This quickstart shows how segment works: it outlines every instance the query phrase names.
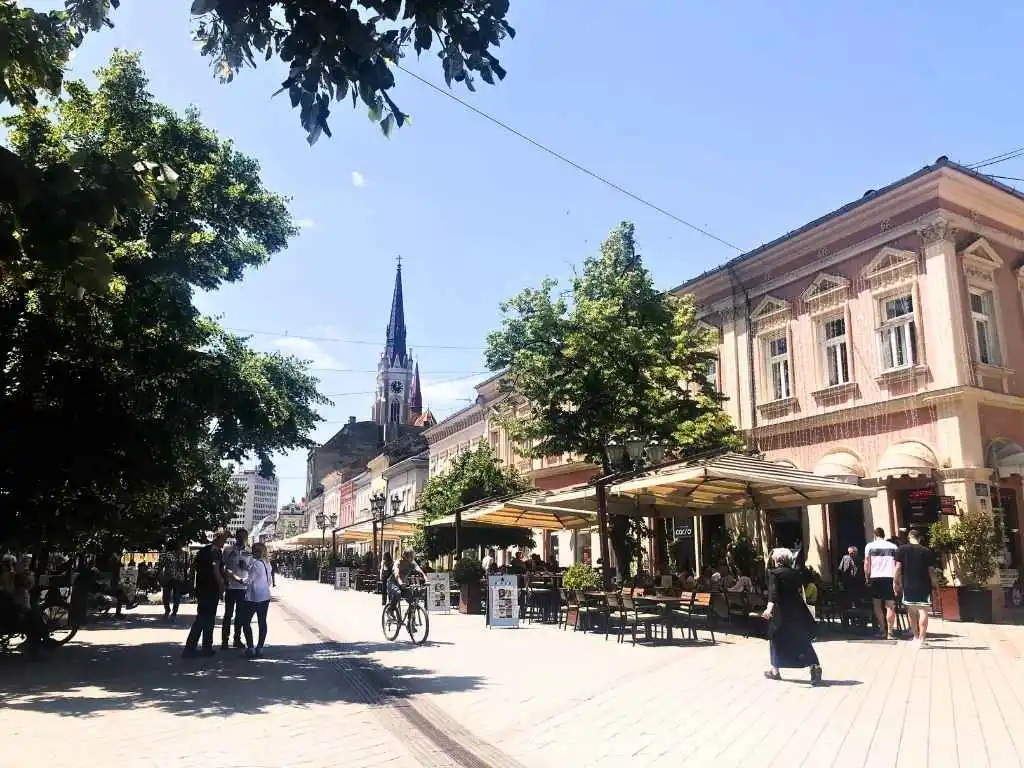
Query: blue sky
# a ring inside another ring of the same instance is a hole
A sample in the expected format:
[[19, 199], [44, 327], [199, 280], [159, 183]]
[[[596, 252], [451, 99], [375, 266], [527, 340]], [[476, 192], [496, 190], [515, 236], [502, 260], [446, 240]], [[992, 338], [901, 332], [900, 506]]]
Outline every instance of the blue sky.
[[[705, 4], [681, 0], [643, 0], [629, 12], [607, 0], [512, 0], [510, 18], [519, 35], [499, 52], [509, 77], [501, 84], [458, 96], [678, 216], [748, 250], [945, 155], [967, 164], [1024, 145], [1018, 54], [1024, 9], [997, 3], [975, 13], [955, 2], [859, 3], [856, 7], [804, 2]], [[394, 97], [414, 121], [387, 140], [365, 117], [365, 110], [335, 107], [332, 138], [309, 147], [286, 97], [270, 98], [286, 72], [276, 59], [221, 86], [191, 41], [188, 0], [126, 0], [114, 17], [116, 27], [88, 38], [73, 64], [80, 76], [103, 64], [114, 47], [141, 50], [155, 96], [175, 107], [197, 105], [206, 122], [261, 162], [267, 186], [292, 197], [291, 211], [304, 228], [289, 248], [242, 283], [199, 299], [230, 328], [262, 331], [252, 343], [310, 358], [332, 402], [316, 439], [327, 439], [349, 415], [368, 418], [374, 369], [384, 339], [396, 254], [403, 256], [409, 341], [421, 361], [428, 403], [440, 418], [464, 405], [481, 373], [483, 337], [499, 320], [498, 302], [547, 276], [564, 278], [620, 219], [634, 220], [643, 253], [659, 284], [668, 288], [736, 253], [574, 170], [400, 73]], [[304, 458], [294, 454], [279, 461], [283, 502], [304, 490]], [[443, 83], [437, 58], [429, 54], [406, 65], [435, 82]], [[1024, 176], [1024, 160], [993, 167], [992, 173]]]

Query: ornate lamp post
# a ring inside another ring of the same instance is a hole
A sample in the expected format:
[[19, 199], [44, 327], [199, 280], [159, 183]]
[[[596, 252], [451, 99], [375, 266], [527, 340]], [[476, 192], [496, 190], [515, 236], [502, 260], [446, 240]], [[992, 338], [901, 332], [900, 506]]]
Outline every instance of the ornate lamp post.
[[606, 590], [610, 589], [609, 552], [607, 494], [607, 488], [627, 475], [634, 474], [647, 467], [655, 466], [663, 462], [668, 443], [655, 435], [645, 438], [633, 430], [622, 442], [612, 437], [605, 445], [605, 452], [611, 473], [598, 479], [595, 486], [600, 545], [602, 582]]
[[383, 524], [385, 516], [385, 511], [387, 499], [386, 494], [382, 492], [377, 492], [370, 496], [371, 517], [373, 530], [372, 533], [373, 537], [372, 544], [374, 561], [379, 567], [379, 555], [377, 534], [378, 530], [383, 531]]
[[327, 514], [320, 510], [315, 517], [317, 525], [322, 530], [322, 548], [326, 547], [326, 531], [329, 527], [333, 529], [337, 522], [337, 514]]

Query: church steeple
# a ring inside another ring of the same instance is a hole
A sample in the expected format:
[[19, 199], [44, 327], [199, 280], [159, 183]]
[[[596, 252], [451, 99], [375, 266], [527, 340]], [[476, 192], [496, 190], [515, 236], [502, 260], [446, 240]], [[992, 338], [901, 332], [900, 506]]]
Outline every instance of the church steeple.
[[406, 339], [406, 326], [405, 322], [401, 266], [401, 258], [399, 255], [397, 266], [391, 310], [387, 331], [385, 355], [390, 364], [404, 364], [407, 358]]
[[423, 407], [420, 375], [417, 361], [415, 364], [413, 377], [410, 394], [409, 408], [411, 413], [418, 415], [422, 413]]

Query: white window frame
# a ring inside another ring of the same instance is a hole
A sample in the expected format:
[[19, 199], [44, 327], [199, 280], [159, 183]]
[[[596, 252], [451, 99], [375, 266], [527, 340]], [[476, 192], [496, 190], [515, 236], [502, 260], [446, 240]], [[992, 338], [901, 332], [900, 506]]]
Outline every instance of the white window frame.
[[[974, 356], [976, 361], [981, 364], [996, 367], [1002, 364], [1001, 336], [999, 326], [998, 307], [994, 287], [988, 288], [969, 284], [968, 288], [969, 298], [969, 307], [972, 323], [972, 329], [975, 343]], [[991, 314], [974, 310], [973, 301], [974, 297], [978, 297], [984, 305], [987, 297], [988, 308]], [[982, 354], [983, 349], [981, 336], [979, 332], [979, 324], [985, 325], [986, 329], [984, 344], [989, 354], [989, 359], [983, 359]]]
[[[845, 312], [824, 317], [819, 322], [819, 328], [822, 374], [822, 383], [825, 388], [842, 386], [852, 382], [851, 343], [849, 328], [849, 320]], [[827, 337], [829, 324], [838, 321], [843, 322], [843, 334], [832, 338]], [[830, 355], [833, 351], [836, 356], [836, 365], [837, 381], [831, 381]]]
[[[767, 335], [763, 338], [765, 367], [765, 387], [768, 402], [782, 402], [793, 398], [793, 371], [790, 336], [788, 332], [783, 332]], [[786, 352], [779, 354], [772, 354], [772, 344], [780, 340], [785, 342]], [[777, 364], [780, 371], [778, 392], [776, 388], [776, 383], [774, 370]]]
[[[910, 285], [902, 290], [896, 291], [877, 298], [876, 303], [877, 320], [875, 333], [878, 352], [880, 370], [883, 374], [911, 369], [920, 364], [921, 354], [919, 332], [920, 327], [918, 294]], [[894, 319], [886, 319], [886, 306], [888, 302], [909, 298], [911, 305], [911, 311]], [[898, 348], [896, 344], [897, 334], [903, 335], [904, 347], [907, 358], [901, 365], [896, 362]], [[885, 354], [887, 346], [894, 365], [887, 366]]]
[[711, 384], [716, 392], [721, 392], [720, 371], [720, 358], [716, 352], [715, 357], [707, 362], [706, 374], [706, 378], [709, 384]]

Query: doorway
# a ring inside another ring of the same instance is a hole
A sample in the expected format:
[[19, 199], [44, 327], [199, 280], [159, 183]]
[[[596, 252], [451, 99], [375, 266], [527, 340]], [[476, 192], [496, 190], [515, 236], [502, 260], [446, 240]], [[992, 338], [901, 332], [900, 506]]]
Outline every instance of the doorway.
[[794, 507], [790, 508], [768, 510], [768, 519], [770, 530], [770, 548], [782, 548], [793, 549], [799, 543], [803, 541], [803, 526], [802, 517], [803, 507]]
[[853, 500], [829, 505], [830, 518], [831, 548], [832, 566], [837, 565], [850, 546], [857, 547], [858, 555], [862, 558], [867, 543], [865, 527], [864, 502], [859, 500]]

